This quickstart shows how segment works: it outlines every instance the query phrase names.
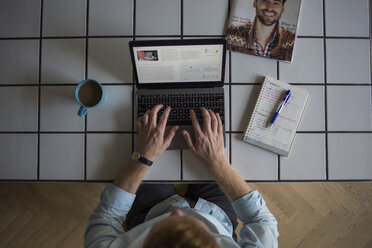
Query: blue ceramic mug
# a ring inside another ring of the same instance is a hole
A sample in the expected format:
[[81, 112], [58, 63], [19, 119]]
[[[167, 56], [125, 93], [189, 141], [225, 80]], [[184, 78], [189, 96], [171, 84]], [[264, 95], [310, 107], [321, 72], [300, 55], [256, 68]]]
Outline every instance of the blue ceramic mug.
[[78, 113], [79, 116], [83, 117], [87, 114], [88, 109], [99, 105], [103, 102], [105, 96], [103, 87], [100, 83], [92, 79], [88, 79], [80, 82], [77, 86], [75, 92], [75, 97], [80, 106]]

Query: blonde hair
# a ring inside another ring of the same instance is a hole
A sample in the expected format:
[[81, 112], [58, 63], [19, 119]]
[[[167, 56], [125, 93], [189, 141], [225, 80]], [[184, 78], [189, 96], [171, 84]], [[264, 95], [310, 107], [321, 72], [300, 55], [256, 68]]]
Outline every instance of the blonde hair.
[[177, 222], [172, 225], [168, 225], [164, 227], [156, 229], [152, 229], [146, 239], [144, 243], [143, 248], [195, 248], [203, 247], [204, 248], [218, 248], [220, 247], [211, 233], [204, 229], [190, 222]]

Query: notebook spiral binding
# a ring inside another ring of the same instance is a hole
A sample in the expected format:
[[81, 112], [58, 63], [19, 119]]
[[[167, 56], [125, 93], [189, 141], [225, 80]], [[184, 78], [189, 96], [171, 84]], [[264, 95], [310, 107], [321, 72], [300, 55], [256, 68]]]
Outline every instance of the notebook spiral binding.
[[266, 77], [262, 85], [262, 87], [259, 94], [255, 107], [249, 120], [249, 122], [248, 126], [244, 135], [244, 139], [247, 136], [251, 129], [251, 127], [253, 123], [253, 121], [250, 121], [254, 119], [257, 112], [257, 109], [260, 103], [263, 96], [262, 92], [263, 93], [267, 84], [266, 83], [268, 82], [268, 78]]

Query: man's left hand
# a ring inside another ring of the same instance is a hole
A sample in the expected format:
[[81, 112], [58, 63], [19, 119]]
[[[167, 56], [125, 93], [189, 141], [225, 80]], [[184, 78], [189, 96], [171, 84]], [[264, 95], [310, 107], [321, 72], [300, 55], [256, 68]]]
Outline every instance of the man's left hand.
[[168, 106], [164, 111], [161, 117], [159, 122], [157, 124], [157, 115], [159, 111], [164, 105], [155, 105], [152, 110], [148, 110], [143, 116], [139, 118], [137, 122], [138, 136], [138, 149], [141, 154], [146, 158], [152, 161], [154, 161], [156, 157], [163, 153], [169, 146], [175, 134], [179, 127], [175, 126], [170, 129], [166, 137], [164, 137], [165, 129], [169, 114], [171, 108]]

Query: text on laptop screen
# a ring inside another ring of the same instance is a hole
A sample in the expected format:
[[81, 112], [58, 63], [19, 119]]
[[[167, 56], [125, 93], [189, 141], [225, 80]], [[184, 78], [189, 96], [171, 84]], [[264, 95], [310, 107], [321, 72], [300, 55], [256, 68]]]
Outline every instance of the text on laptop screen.
[[223, 51], [223, 45], [188, 45], [186, 46], [173, 46], [133, 47], [134, 54], [138, 78], [139, 83], [173, 83], [196, 82], [205, 82], [222, 81]]

